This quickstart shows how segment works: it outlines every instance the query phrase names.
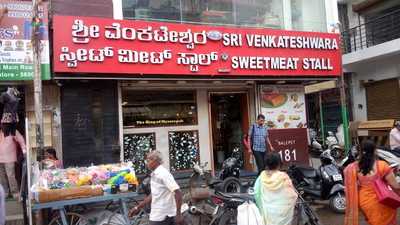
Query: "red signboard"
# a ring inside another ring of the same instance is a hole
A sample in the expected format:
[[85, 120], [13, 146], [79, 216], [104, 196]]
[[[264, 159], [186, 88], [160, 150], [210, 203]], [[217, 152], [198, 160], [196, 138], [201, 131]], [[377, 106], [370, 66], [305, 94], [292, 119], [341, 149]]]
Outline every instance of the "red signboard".
[[284, 165], [290, 165], [291, 163], [296, 164], [309, 165], [308, 145], [307, 136], [307, 128], [292, 128], [290, 129], [273, 129], [269, 130], [269, 136], [271, 143], [274, 148], [274, 150], [280, 154], [282, 161]]
[[87, 73], [128, 74], [187, 75], [260, 76], [339, 76], [341, 72], [341, 55], [339, 47], [339, 35], [326, 33], [287, 31], [270, 29], [240, 28], [169, 23], [84, 17], [55, 16], [53, 21], [54, 37], [54, 71], [60, 73]]

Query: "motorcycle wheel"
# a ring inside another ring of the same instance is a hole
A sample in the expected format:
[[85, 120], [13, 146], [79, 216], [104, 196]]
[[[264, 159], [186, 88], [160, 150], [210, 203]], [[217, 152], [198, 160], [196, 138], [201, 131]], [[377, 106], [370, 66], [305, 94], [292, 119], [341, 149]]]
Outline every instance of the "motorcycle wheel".
[[238, 178], [234, 177], [229, 177], [225, 179], [222, 184], [222, 192], [227, 193], [240, 193], [242, 189], [242, 186]]
[[329, 205], [330, 207], [334, 212], [343, 214], [345, 212], [346, 206], [346, 201], [345, 194], [342, 192], [337, 192], [337, 193], [331, 196], [329, 200]]

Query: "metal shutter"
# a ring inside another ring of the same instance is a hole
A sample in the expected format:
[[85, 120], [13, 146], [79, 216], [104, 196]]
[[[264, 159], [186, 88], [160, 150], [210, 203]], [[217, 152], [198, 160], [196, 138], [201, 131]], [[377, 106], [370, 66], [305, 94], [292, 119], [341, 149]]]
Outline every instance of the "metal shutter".
[[378, 81], [366, 85], [367, 105], [367, 112], [368, 120], [391, 119], [400, 119], [400, 96], [399, 79], [390, 79], [388, 80]]

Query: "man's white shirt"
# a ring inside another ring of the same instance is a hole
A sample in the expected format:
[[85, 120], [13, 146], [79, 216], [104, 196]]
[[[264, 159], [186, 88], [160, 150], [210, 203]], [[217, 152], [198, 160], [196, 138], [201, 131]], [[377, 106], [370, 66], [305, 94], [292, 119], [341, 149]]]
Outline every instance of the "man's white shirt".
[[400, 132], [396, 127], [394, 128], [390, 131], [390, 145], [391, 149], [394, 149], [400, 147]]
[[167, 217], [172, 217], [176, 216], [176, 212], [175, 191], [179, 189], [179, 187], [171, 173], [164, 167], [160, 164], [151, 174], [151, 193], [152, 197], [151, 206], [150, 221], [162, 221]]

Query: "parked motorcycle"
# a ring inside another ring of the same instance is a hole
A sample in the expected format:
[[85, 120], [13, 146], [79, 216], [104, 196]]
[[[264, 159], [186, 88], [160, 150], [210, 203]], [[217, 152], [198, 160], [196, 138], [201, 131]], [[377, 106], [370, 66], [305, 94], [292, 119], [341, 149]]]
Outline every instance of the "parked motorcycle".
[[225, 160], [219, 179], [213, 177], [209, 171], [205, 170], [207, 163], [203, 164], [195, 164], [193, 168], [193, 172], [189, 180], [189, 193], [184, 196], [184, 203], [183, 208], [185, 208], [187, 212], [185, 216], [189, 224], [200, 225], [206, 225], [211, 223], [216, 212], [217, 206], [211, 201], [211, 197], [216, 189], [225, 192], [240, 192], [241, 188], [239, 177], [240, 172], [237, 166], [237, 158], [232, 157]]
[[307, 199], [314, 200], [329, 200], [330, 208], [335, 212], [340, 213], [344, 213], [346, 206], [346, 201], [344, 192], [343, 177], [339, 168], [334, 162], [334, 160], [330, 153], [330, 150], [326, 150], [320, 155], [321, 165], [318, 169], [311, 167], [293, 165], [289, 166], [287, 173], [291, 178], [294, 185], [301, 195]]
[[231, 157], [227, 158], [223, 163], [222, 169], [220, 173], [219, 178], [223, 181], [221, 185], [221, 191], [227, 193], [236, 193], [241, 192], [242, 188], [242, 187], [241, 183], [239, 179], [240, 175], [241, 159], [240, 148], [236, 147], [232, 150], [232, 154]]
[[[237, 208], [242, 204], [246, 202], [255, 202], [253, 194], [241, 193], [223, 193], [216, 191], [211, 197], [213, 202], [216, 206], [213, 214], [209, 217], [210, 219], [208, 225], [237, 225]], [[295, 211], [292, 224], [301, 225], [320, 225], [318, 216], [316, 214], [309, 205], [303, 198], [299, 193], [298, 200], [296, 204]], [[193, 209], [185, 211], [183, 214], [187, 225], [198, 225], [191, 219], [190, 215], [194, 213], [204, 213], [197, 209], [191, 208]]]
[[[195, 205], [184, 205], [184, 209], [182, 212], [184, 220], [187, 225], [237, 225], [237, 207], [245, 202], [250, 200], [254, 201], [253, 196], [248, 194], [242, 193], [225, 193], [216, 191], [209, 197], [213, 205], [215, 206], [212, 213], [208, 212], [201, 208]], [[200, 217], [203, 220], [199, 220]]]
[[339, 159], [343, 156], [344, 150], [339, 144], [338, 138], [336, 136], [333, 132], [329, 131], [328, 130], [328, 135], [326, 139], [326, 143], [327, 147], [330, 151], [331, 156], [335, 159]]
[[302, 195], [298, 193], [298, 198], [295, 210], [294, 217], [292, 224], [293, 225], [321, 225], [319, 222], [320, 220], [318, 216], [312, 209], [302, 196]]
[[325, 145], [323, 146], [316, 136], [314, 131], [310, 131], [311, 141], [311, 143], [309, 147], [309, 151], [311, 155], [316, 156], [321, 154], [326, 150], [330, 150], [330, 152], [331, 156], [335, 159], [340, 159], [343, 155], [344, 150], [343, 149], [339, 144], [338, 138], [337, 138], [333, 132], [329, 131], [325, 141]]

